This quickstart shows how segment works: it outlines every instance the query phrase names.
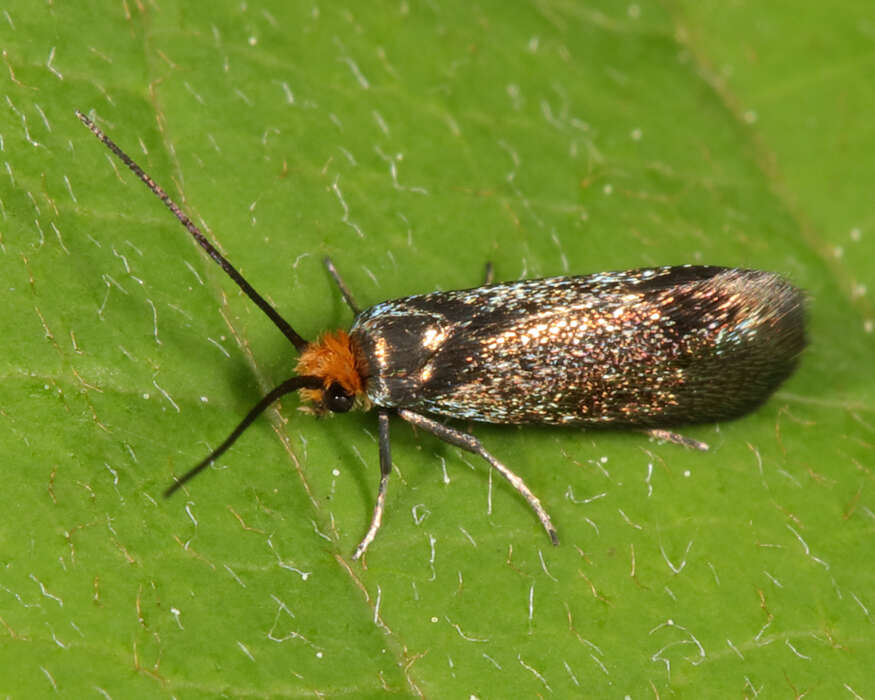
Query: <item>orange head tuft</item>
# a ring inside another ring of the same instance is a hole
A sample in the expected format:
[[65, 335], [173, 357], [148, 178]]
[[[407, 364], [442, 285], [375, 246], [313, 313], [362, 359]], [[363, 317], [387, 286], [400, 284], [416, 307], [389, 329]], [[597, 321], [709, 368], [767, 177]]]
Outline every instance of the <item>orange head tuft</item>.
[[309, 344], [302, 353], [297, 363], [296, 370], [297, 374], [315, 377], [321, 380], [323, 385], [322, 389], [301, 389], [302, 398], [314, 403], [317, 411], [326, 410], [326, 394], [333, 385], [337, 385], [360, 406], [365, 399], [365, 384], [367, 377], [367, 362], [357, 343], [343, 329], [331, 332], [327, 332], [316, 341]]

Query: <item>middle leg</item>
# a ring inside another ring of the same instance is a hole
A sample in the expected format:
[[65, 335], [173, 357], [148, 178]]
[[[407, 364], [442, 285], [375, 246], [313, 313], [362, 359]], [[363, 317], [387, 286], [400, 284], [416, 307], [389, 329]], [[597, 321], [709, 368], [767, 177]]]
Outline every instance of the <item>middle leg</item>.
[[486, 450], [475, 436], [447, 426], [439, 422], [425, 416], [406, 409], [397, 409], [398, 415], [406, 421], [427, 431], [444, 441], [481, 456], [507, 480], [523, 497], [535, 513], [554, 544], [558, 544], [558, 536], [549, 516], [539, 500], [531, 491], [522, 479], [498, 460]]

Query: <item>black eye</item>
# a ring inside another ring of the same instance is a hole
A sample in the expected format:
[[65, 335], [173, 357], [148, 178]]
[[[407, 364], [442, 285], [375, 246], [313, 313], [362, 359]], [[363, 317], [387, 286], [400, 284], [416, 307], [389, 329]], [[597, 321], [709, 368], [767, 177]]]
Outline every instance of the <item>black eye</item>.
[[352, 408], [353, 402], [353, 398], [338, 382], [333, 382], [323, 393], [323, 398], [325, 406], [331, 411], [337, 413], [342, 413], [347, 412]]

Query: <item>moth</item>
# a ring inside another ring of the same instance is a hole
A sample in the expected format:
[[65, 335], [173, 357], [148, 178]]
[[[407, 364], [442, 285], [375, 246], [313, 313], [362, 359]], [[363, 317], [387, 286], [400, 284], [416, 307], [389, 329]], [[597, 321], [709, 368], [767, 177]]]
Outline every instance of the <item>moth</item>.
[[555, 545], [559, 536], [544, 506], [521, 478], [488, 451], [475, 436], [439, 421], [435, 417], [500, 424], [531, 424], [639, 429], [661, 439], [707, 451], [707, 445], [669, 430], [680, 425], [721, 421], [741, 416], [761, 405], [794, 370], [805, 344], [804, 294], [778, 274], [764, 271], [701, 265], [668, 266], [493, 284], [488, 271], [486, 284], [476, 288], [411, 296], [360, 309], [330, 259], [326, 266], [355, 317], [350, 330], [328, 331], [315, 341], [304, 340], [216, 249], [160, 187], [85, 115], [77, 111], [78, 118], [164, 203], [198, 243], [289, 340], [299, 354], [295, 374], [265, 395], [216, 449], [181, 477], [164, 493], [169, 496], [224, 453], [268, 406], [284, 395], [298, 391], [316, 414], [343, 413], [356, 409], [376, 411], [379, 434], [380, 481], [370, 524], [352, 557], [359, 559], [376, 537], [382, 521], [391, 466], [390, 417], [398, 417], [444, 441], [482, 457], [526, 500]]

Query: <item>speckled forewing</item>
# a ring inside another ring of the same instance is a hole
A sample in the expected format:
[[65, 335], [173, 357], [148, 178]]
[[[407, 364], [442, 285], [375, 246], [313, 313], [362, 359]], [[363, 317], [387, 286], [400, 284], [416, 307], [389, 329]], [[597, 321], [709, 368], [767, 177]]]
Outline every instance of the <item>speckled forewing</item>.
[[367, 394], [379, 406], [408, 408], [459, 418], [498, 423], [599, 424], [654, 426], [719, 420], [740, 415], [762, 402], [792, 371], [805, 342], [801, 293], [780, 277], [765, 272], [712, 267], [683, 266], [535, 280], [409, 297], [376, 305], [358, 316], [351, 332], [368, 359]]

